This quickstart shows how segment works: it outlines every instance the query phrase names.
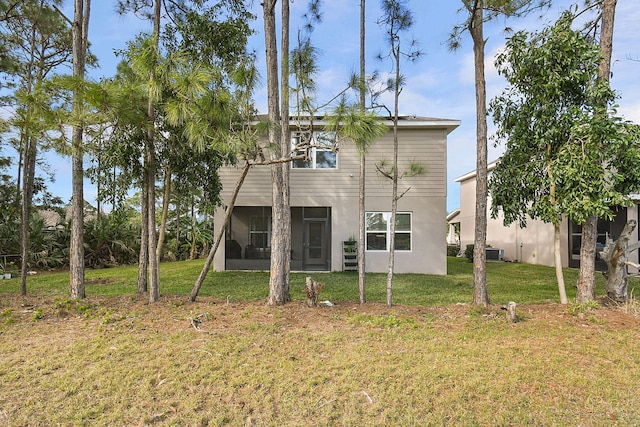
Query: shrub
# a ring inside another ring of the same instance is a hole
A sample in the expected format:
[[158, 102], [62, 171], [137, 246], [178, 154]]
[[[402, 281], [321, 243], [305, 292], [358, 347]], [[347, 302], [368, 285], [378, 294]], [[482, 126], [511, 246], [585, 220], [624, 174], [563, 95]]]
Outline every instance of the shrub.
[[474, 245], [472, 244], [468, 244], [467, 246], [466, 244], [465, 257], [467, 258], [469, 262], [473, 262]]
[[455, 245], [448, 245], [447, 248], [447, 256], [457, 256], [459, 252], [460, 248], [459, 246]]

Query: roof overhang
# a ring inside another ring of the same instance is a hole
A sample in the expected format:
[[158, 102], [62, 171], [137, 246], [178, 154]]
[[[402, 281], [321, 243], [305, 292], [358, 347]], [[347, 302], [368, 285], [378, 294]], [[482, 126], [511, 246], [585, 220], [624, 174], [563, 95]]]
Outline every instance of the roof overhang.
[[[467, 173], [455, 179], [454, 178], [454, 182], [462, 182], [470, 179], [475, 178], [476, 174], [477, 174], [476, 169], [472, 171]], [[499, 159], [498, 159], [491, 162], [487, 165], [487, 171], [490, 172], [495, 169], [496, 166], [499, 161]]]
[[[448, 134], [460, 126], [461, 122], [460, 120], [414, 116], [398, 116], [398, 127], [401, 129], [443, 129]], [[329, 124], [326, 116], [317, 115], [312, 119], [307, 116], [300, 117], [290, 116], [290, 124], [295, 124], [301, 127], [306, 127], [311, 126], [320, 128]], [[379, 116], [379, 118], [388, 128], [392, 128], [394, 123], [390, 117], [386, 116]], [[267, 115], [257, 115], [258, 122], [267, 120]]]
[[456, 209], [447, 215], [446, 219], [448, 223], [451, 223], [460, 213], [462, 211], [458, 208]]

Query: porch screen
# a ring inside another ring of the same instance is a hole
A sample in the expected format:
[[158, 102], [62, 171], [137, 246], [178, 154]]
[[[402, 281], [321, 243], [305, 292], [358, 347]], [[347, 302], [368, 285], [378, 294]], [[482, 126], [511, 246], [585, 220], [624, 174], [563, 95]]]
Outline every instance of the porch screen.
[[265, 248], [270, 247], [271, 237], [271, 216], [252, 216], [250, 219], [250, 244], [257, 248]]

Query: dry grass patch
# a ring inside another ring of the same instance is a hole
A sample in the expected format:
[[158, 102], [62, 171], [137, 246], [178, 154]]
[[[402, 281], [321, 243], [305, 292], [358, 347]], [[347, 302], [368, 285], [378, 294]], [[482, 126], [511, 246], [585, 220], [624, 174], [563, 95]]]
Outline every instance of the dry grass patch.
[[498, 306], [481, 313], [463, 305], [438, 307], [366, 305], [343, 304], [332, 307], [309, 308], [300, 300], [279, 308], [268, 308], [259, 303], [230, 303], [208, 299], [188, 305], [183, 298], [165, 297], [153, 307], [136, 297], [92, 298], [81, 302], [32, 297], [27, 299], [5, 295], [0, 304], [0, 381], [0, 425], [16, 426], [53, 425], [233, 425], [293, 426], [312, 425], [636, 425], [640, 424], [640, 396], [637, 392], [640, 375], [640, 319], [618, 307], [595, 308], [586, 315], [570, 314], [566, 308], [556, 304], [518, 306], [524, 320], [516, 324], [508, 323]]

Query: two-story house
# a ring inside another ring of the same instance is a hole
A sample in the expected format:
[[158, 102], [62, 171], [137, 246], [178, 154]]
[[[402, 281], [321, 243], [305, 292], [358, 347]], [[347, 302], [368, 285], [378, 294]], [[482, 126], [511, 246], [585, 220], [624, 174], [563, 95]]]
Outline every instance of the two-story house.
[[[505, 260], [517, 261], [550, 266], [554, 266], [554, 225], [535, 219], [528, 218], [526, 227], [521, 229], [516, 222], [505, 227], [502, 215], [492, 219], [490, 211], [491, 196], [489, 193], [487, 212], [487, 245], [493, 248], [487, 255], [488, 259], [500, 256]], [[455, 179], [460, 185], [460, 204], [459, 213], [452, 212], [449, 217], [449, 223], [459, 223], [460, 234], [459, 239], [463, 252], [466, 245], [474, 243], [475, 215], [476, 171], [472, 171]], [[563, 216], [560, 225], [561, 257], [563, 267], [580, 267], [581, 226]], [[597, 244], [598, 249], [602, 249], [606, 242], [607, 237], [614, 239], [618, 237], [628, 220], [638, 220], [639, 205], [634, 205], [628, 208], [613, 208], [616, 214], [612, 222], [599, 218]], [[606, 262], [597, 258], [595, 267], [599, 270], [606, 270]], [[632, 244], [640, 238], [640, 227], [631, 240]], [[497, 161], [488, 164], [489, 174], [495, 168]], [[630, 256], [630, 260], [637, 262], [639, 255], [635, 253]], [[635, 195], [633, 199], [640, 201]], [[633, 273], [636, 269], [630, 269]]]
[[[326, 123], [321, 117], [314, 121], [314, 145], [307, 160], [291, 161], [290, 191], [292, 241], [291, 266], [292, 271], [340, 271], [344, 269], [345, 251], [342, 243], [357, 237], [359, 220], [358, 199], [359, 153], [351, 141], [342, 141], [337, 149], [325, 141], [333, 141], [332, 137], [324, 132]], [[423, 175], [405, 178], [399, 181], [399, 194], [404, 194], [399, 201], [396, 225], [395, 271], [399, 273], [417, 273], [446, 274], [446, 154], [447, 136], [461, 123], [456, 120], [406, 116], [399, 119], [399, 171], [406, 169], [411, 162], [420, 162], [427, 172]], [[272, 186], [269, 166], [254, 166], [250, 171], [238, 196], [231, 220], [226, 229], [226, 240], [214, 258], [214, 267], [217, 271], [230, 270], [268, 270], [270, 261]], [[391, 181], [377, 171], [376, 165], [384, 160], [391, 161], [393, 154], [392, 120], [381, 118], [390, 130], [371, 146], [366, 157], [366, 271], [371, 272], [385, 272], [388, 266], [391, 200]], [[227, 167], [220, 170], [223, 202], [229, 199], [241, 168]], [[215, 217], [217, 230], [223, 217], [221, 209]]]

